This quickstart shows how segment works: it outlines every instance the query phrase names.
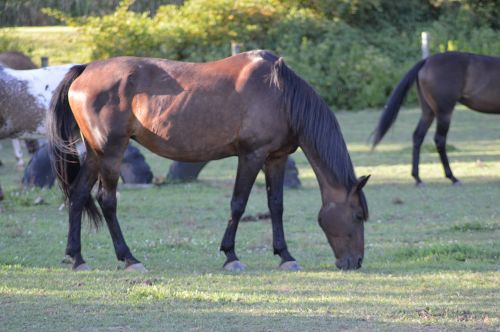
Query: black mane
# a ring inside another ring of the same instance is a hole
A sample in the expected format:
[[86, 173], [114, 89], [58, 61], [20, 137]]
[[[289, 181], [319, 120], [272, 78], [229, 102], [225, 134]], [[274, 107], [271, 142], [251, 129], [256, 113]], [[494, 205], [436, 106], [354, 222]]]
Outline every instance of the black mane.
[[[306, 82], [285, 65], [283, 58], [279, 58], [274, 64], [271, 76], [271, 82], [283, 92], [283, 102], [288, 115], [290, 126], [293, 131], [300, 139], [302, 144], [313, 150], [338, 183], [349, 191], [356, 185], [357, 180], [351, 159], [339, 125], [335, 116], [328, 106], [315, 90]], [[363, 211], [365, 221], [369, 216], [367, 203], [364, 193], [360, 189], [359, 198]]]
[[312, 87], [296, 74], [291, 69], [287, 67], [282, 58], [275, 62], [271, 78], [272, 82], [283, 90], [285, 107], [288, 111], [289, 120], [291, 128], [297, 136], [302, 138], [305, 144], [316, 152], [327, 168], [335, 178], [338, 183], [349, 189], [356, 183], [356, 178], [353, 167], [340, 127], [334, 114], [325, 102]]

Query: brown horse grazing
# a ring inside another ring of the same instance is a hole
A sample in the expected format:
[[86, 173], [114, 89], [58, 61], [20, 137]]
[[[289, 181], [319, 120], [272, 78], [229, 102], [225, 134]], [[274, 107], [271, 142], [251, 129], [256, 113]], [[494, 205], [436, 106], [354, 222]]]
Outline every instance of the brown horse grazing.
[[[127, 269], [145, 269], [128, 248], [122, 235], [116, 214], [117, 205], [116, 192], [120, 163], [129, 139], [133, 139], [157, 154], [174, 160], [194, 162], [212, 160], [234, 155], [238, 156], [237, 172], [231, 204], [231, 216], [220, 247], [227, 257], [224, 267], [229, 270], [244, 270], [235, 252], [235, 237], [239, 221], [245, 209], [250, 192], [259, 171], [264, 165], [268, 201], [272, 222], [274, 253], [281, 257], [281, 268], [295, 270], [300, 268], [287, 249], [282, 223], [283, 203], [283, 179], [287, 156], [301, 146], [314, 170], [320, 185], [322, 204], [318, 220], [335, 254], [337, 267], [343, 269], [356, 269], [361, 267], [364, 251], [364, 222], [368, 217], [367, 205], [362, 189], [369, 177], [356, 179], [350, 157], [335, 116], [314, 90], [272, 53], [258, 50], [239, 54], [222, 60], [208, 63], [187, 63], [148, 58], [120, 57], [73, 67], [63, 80], [53, 98], [48, 120], [50, 149], [61, 187], [69, 203], [69, 231], [66, 252], [74, 261], [73, 269], [88, 269], [81, 254], [80, 234], [82, 213], [84, 209], [96, 224], [101, 216], [91, 196], [91, 188], [98, 182], [97, 200], [112, 237], [118, 260], [124, 261]], [[87, 157], [80, 166], [73, 142], [78, 136], [76, 128], [80, 131], [87, 147]]]
[[418, 186], [424, 184], [419, 176], [419, 162], [420, 148], [426, 133], [435, 117], [437, 121], [437, 126], [434, 141], [447, 177], [456, 185], [462, 184], [452, 173], [446, 152], [446, 139], [450, 124], [452, 112], [457, 102], [462, 104], [478, 112], [500, 114], [500, 57], [487, 56], [458, 52], [447, 52], [432, 56], [419, 62], [406, 74], [393, 91], [380, 118], [378, 125], [375, 130], [373, 146], [375, 147], [382, 139], [396, 118], [405, 96], [414, 81], [417, 81], [417, 90], [422, 112], [420, 120], [413, 134], [413, 154], [412, 175], [415, 179]]

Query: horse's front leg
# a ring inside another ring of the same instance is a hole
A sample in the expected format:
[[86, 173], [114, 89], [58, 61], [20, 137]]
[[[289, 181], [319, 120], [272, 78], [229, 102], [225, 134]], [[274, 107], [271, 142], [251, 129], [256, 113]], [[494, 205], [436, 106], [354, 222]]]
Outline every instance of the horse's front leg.
[[226, 256], [226, 261], [224, 264], [224, 269], [231, 271], [241, 271], [245, 269], [245, 265], [240, 262], [235, 252], [235, 237], [239, 221], [245, 210], [250, 193], [258, 173], [263, 165], [265, 158], [262, 154], [255, 152], [253, 153], [239, 156], [237, 173], [231, 203], [231, 218], [228, 223], [221, 245], [220, 250], [224, 252]]
[[280, 256], [281, 258], [280, 268], [287, 270], [296, 271], [300, 269], [298, 264], [288, 251], [283, 228], [283, 191], [284, 177], [287, 160], [287, 156], [279, 158], [267, 160], [265, 164], [265, 172], [267, 195], [268, 205], [270, 212], [272, 221], [273, 243], [274, 254]]

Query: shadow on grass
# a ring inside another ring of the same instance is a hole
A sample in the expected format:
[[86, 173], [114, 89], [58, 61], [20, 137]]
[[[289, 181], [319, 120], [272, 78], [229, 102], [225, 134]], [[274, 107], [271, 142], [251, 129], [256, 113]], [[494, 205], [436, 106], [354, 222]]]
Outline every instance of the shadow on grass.
[[[400, 277], [377, 275], [370, 277], [360, 273], [331, 275], [322, 273], [268, 275], [264, 276], [243, 276], [206, 275], [208, 281], [202, 282], [203, 276], [173, 279], [136, 277], [123, 278], [114, 273], [86, 273], [64, 279], [56, 272], [58, 283], [43, 286], [36, 283], [24, 282], [22, 289], [7, 285], [0, 288], [0, 304], [2, 308], [0, 315], [0, 324], [7, 330], [87, 330], [116, 329], [121, 330], [216, 331], [318, 331], [383, 329], [388, 330], [421, 330], [426, 327], [435, 330], [451, 330], [473, 328], [492, 328], [495, 321], [488, 322], [487, 318], [494, 310], [494, 304], [490, 302], [492, 294], [490, 288], [474, 289], [462, 289], [462, 283], [450, 283], [448, 278], [454, 279], [452, 275], [434, 279], [424, 277], [418, 281], [409, 276]], [[437, 294], [439, 298], [429, 304], [428, 297]], [[256, 285], [247, 284], [249, 279], [260, 280]], [[29, 274], [20, 274], [20, 278], [30, 278]], [[466, 279], [472, 279], [475, 275], [468, 275]], [[112, 279], [114, 284], [106, 286]], [[456, 295], [458, 289], [461, 293], [460, 297]]]

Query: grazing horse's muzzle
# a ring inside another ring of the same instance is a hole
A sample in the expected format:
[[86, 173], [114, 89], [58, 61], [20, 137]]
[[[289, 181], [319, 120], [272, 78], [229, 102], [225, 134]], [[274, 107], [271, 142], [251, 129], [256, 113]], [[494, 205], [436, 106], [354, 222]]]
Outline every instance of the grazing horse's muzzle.
[[335, 263], [335, 264], [338, 269], [345, 270], [355, 270], [361, 268], [363, 259], [362, 255], [357, 257], [346, 257], [341, 259], [337, 259]]

